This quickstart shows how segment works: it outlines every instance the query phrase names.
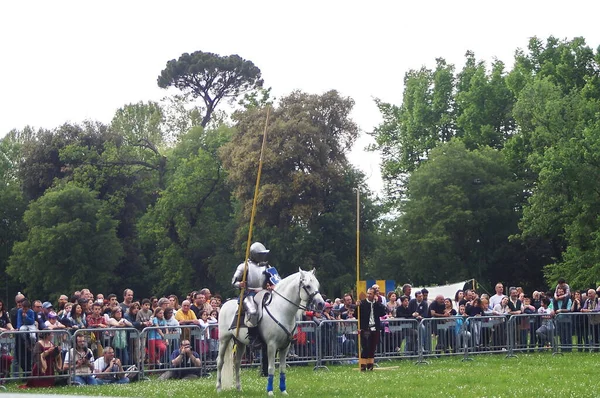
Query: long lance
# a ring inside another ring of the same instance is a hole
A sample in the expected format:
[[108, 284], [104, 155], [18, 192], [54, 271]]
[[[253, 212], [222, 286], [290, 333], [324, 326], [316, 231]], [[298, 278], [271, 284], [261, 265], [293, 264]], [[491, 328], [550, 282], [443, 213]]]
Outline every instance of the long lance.
[[[356, 214], [357, 212], [356, 237], [356, 286], [357, 302], [359, 298], [359, 290], [360, 268], [360, 191], [357, 187], [357, 195], [356, 199], [357, 203]], [[360, 323], [361, 312], [359, 307], [356, 312], [357, 312], [358, 332], [358, 366], [360, 371], [362, 359], [361, 348]]]
[[[260, 155], [257, 177], [255, 188], [250, 221], [249, 231], [248, 235], [244, 266], [244, 269], [242, 281], [245, 285], [248, 269], [248, 260], [250, 252], [251, 240], [252, 240], [253, 224], [255, 215], [260, 182], [262, 170], [264, 150], [266, 146], [267, 128], [268, 124], [270, 107], [267, 107], [267, 112]], [[240, 294], [238, 308], [236, 330], [235, 336], [237, 340], [239, 336], [240, 323], [245, 287], [240, 288]], [[234, 349], [238, 346], [236, 345]]]

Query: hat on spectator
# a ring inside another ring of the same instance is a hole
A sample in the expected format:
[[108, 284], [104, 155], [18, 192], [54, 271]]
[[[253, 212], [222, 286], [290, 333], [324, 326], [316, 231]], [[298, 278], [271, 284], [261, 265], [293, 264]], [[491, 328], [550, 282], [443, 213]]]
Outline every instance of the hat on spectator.
[[324, 309], [325, 308], [331, 308], [334, 306], [330, 303], [326, 302], [325, 305]]
[[52, 303], [51, 303], [47, 301], [43, 303], [42, 306], [45, 309], [53, 308], [53, 307]]
[[48, 314], [48, 318], [57, 318], [57, 316], [56, 312], [52, 311]]

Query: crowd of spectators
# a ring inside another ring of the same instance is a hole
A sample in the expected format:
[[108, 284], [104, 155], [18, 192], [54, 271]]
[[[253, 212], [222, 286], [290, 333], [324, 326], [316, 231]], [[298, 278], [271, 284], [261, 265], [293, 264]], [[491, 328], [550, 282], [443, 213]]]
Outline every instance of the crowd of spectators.
[[[191, 292], [180, 302], [176, 294], [165, 297], [152, 297], [136, 300], [132, 289], [125, 289], [121, 303], [116, 294], [93, 294], [88, 288], [76, 292], [70, 297], [60, 294], [56, 303], [39, 300], [30, 300], [20, 293], [16, 294], [14, 307], [8, 310], [4, 302], [0, 299], [0, 333], [17, 330], [25, 333], [14, 333], [14, 347], [2, 343], [0, 362], [0, 382], [9, 377], [11, 371], [28, 375], [26, 387], [48, 387], [58, 382], [60, 375], [74, 369], [73, 383], [80, 384], [126, 383], [130, 381], [126, 374], [126, 369], [140, 359], [148, 368], [166, 370], [160, 379], [197, 376], [201, 357], [198, 352], [203, 353], [206, 358], [216, 358], [218, 350], [218, 329], [209, 325], [217, 325], [221, 299], [219, 294], [213, 296], [208, 288]], [[137, 339], [130, 339], [130, 333], [148, 328], [143, 344], [136, 343]], [[201, 329], [200, 337], [190, 336], [190, 328], [180, 328], [185, 325], [195, 325]], [[87, 331], [76, 335], [75, 347], [71, 348], [70, 336], [81, 328]], [[193, 368], [186, 371], [169, 371], [170, 366]], [[181, 334], [181, 340], [166, 339], [169, 333]], [[176, 345], [169, 350], [168, 345]]]
[[[18, 334], [13, 357], [3, 345], [0, 360], [0, 379], [7, 378], [12, 367], [30, 375], [27, 386], [51, 386], [59, 380], [53, 377], [74, 369], [74, 383], [82, 384], [128, 383], [126, 368], [141, 361], [148, 369], [162, 370], [160, 379], [195, 377], [202, 358], [215, 359], [218, 351], [218, 328], [208, 326], [217, 324], [222, 298], [206, 288], [191, 293], [181, 300], [175, 295], [136, 300], [132, 289], [125, 289], [121, 303], [115, 294], [92, 294], [89, 289], [83, 289], [70, 296], [60, 295], [56, 303], [38, 300], [31, 301], [19, 293], [11, 310], [0, 299], [0, 332], [19, 330], [25, 332]], [[544, 349], [557, 334], [564, 349], [569, 350], [574, 336], [579, 349], [600, 349], [600, 307], [598, 299], [600, 288], [574, 292], [562, 278], [553, 291], [527, 294], [519, 287], [510, 287], [506, 295], [502, 282], [495, 285], [495, 295], [479, 294], [473, 289], [458, 290], [454, 297], [437, 296], [430, 298], [427, 288], [413, 292], [410, 284], [384, 295], [374, 284], [375, 298], [386, 306], [387, 313], [381, 320], [410, 320], [416, 326], [392, 333], [387, 327], [380, 344], [393, 345], [387, 349], [404, 351], [410, 355], [417, 354], [419, 343], [424, 351], [455, 352], [463, 347], [486, 350], [490, 347], [505, 348], [507, 343], [506, 322], [499, 322], [487, 331], [475, 320], [507, 317], [523, 314], [539, 314], [535, 318], [519, 321], [517, 340], [523, 347]], [[353, 356], [357, 353], [356, 325], [340, 322], [324, 322], [320, 345], [326, 356], [342, 354]], [[356, 320], [356, 301], [350, 292], [341, 298], [327, 299], [323, 311], [304, 311], [303, 320], [314, 322], [318, 327], [325, 321]], [[297, 351], [308, 343], [306, 335], [299, 326], [294, 342]], [[556, 322], [557, 315], [564, 313], [596, 313], [562, 322]], [[149, 328], [141, 344], [128, 337], [131, 331]], [[73, 349], [65, 332], [73, 333], [80, 329], [99, 329], [78, 335]], [[185, 325], [195, 325], [203, 330], [199, 337], [192, 335]], [[176, 330], [181, 337], [177, 342], [167, 337]], [[61, 339], [52, 334], [39, 331], [61, 331]], [[456, 326], [444, 328], [438, 325], [450, 321]]]

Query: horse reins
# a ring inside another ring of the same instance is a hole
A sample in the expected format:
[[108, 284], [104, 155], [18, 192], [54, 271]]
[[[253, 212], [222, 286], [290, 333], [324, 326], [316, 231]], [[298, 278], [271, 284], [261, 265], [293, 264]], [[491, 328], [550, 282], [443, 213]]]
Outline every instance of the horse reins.
[[[270, 303], [264, 303], [263, 308], [275, 323], [287, 334], [289, 339], [291, 340], [298, 324], [296, 322], [291, 332], [287, 330], [285, 326], [278, 321], [272, 314], [269, 310], [268, 305]], [[309, 310], [309, 307], [294, 303], [286, 297], [281, 294], [275, 290], [269, 291], [276, 294], [283, 299], [294, 306], [298, 309], [305, 311]], [[312, 293], [309, 293], [308, 290], [304, 284], [302, 284], [298, 287], [303, 289], [309, 297], [307, 301], [308, 304], [312, 303], [315, 296], [321, 293], [317, 290]]]

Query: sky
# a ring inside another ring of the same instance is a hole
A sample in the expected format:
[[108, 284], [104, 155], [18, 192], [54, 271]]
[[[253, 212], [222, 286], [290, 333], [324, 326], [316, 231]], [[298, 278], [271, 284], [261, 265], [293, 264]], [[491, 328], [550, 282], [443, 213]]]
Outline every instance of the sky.
[[381, 191], [378, 153], [363, 151], [374, 140], [367, 134], [382, 121], [373, 98], [401, 105], [404, 74], [411, 69], [434, 66], [436, 58], [441, 57], [461, 68], [466, 50], [474, 51], [476, 58], [489, 64], [497, 57], [511, 69], [515, 50], [526, 47], [530, 37], [546, 38], [551, 35], [561, 39], [583, 36], [591, 48], [598, 48], [600, 40], [597, 18], [600, 13], [600, 1], [582, 1], [414, 1], [252, 1], [114, 1], [2, 1], [0, 9], [0, 138], [12, 129], [27, 126], [54, 128], [66, 122], [77, 123], [87, 119], [109, 123], [116, 110], [126, 104], [161, 99], [170, 92], [157, 87], [156, 80], [167, 61], [198, 50], [225, 55], [236, 54], [255, 63], [261, 69], [266, 87], [271, 87], [274, 97], [282, 97], [294, 90], [320, 94], [332, 89], [353, 98], [356, 104], [352, 116], [363, 131], [350, 155], [350, 160], [366, 174], [371, 190]]

